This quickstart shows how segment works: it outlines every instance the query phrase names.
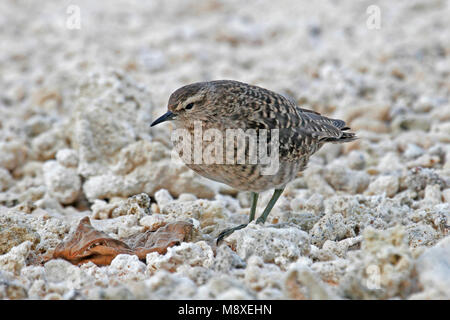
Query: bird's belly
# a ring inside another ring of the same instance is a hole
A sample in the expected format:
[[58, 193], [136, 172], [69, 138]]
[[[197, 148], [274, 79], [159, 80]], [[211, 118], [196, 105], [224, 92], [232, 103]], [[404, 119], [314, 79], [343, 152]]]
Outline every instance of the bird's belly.
[[[224, 140], [222, 147], [223, 152], [217, 159], [213, 156], [209, 162], [205, 161], [205, 155], [211, 154], [206, 150], [215, 150], [211, 148], [214, 144], [207, 141], [202, 141], [202, 145], [197, 162], [195, 156], [196, 152], [194, 143], [189, 143], [185, 146], [178, 140], [173, 140], [174, 146], [180, 157], [186, 165], [188, 167], [202, 176], [228, 185], [238, 190], [259, 192], [274, 188], [282, 188], [289, 182], [295, 178], [299, 170], [303, 170], [306, 166], [309, 156], [305, 156], [295, 159], [284, 160], [281, 156], [272, 158], [272, 153], [268, 163], [264, 165], [257, 162], [254, 164], [247, 163], [241, 164], [236, 160], [237, 153], [235, 149], [234, 156], [230, 164], [226, 156], [227, 147]], [[245, 150], [245, 154], [244, 159], [249, 160], [248, 150]], [[183, 150], [188, 150], [185, 158]], [[186, 141], [195, 141], [193, 139]], [[210, 153], [215, 155], [215, 152]]]
[[205, 177], [228, 185], [238, 190], [259, 192], [274, 188], [283, 188], [285, 185], [296, 177], [299, 167], [298, 162], [280, 162], [277, 172], [267, 172], [267, 167], [263, 167], [262, 165], [251, 165], [247, 164], [243, 165], [212, 164], [208, 165], [203, 164], [199, 165], [191, 164], [185, 164], [191, 169], [197, 173]]

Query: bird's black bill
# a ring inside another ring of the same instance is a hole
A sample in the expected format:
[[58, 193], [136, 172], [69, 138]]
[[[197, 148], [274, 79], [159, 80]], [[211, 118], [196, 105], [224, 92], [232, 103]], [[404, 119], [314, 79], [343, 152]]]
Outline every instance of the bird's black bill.
[[154, 121], [150, 126], [152, 127], [160, 123], [173, 119], [175, 116], [176, 115], [169, 111]]

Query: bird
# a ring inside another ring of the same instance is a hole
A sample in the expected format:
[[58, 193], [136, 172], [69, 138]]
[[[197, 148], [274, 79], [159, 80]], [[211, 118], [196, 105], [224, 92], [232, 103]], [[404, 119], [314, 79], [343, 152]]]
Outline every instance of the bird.
[[[272, 196], [256, 223], [264, 224], [269, 214], [289, 182], [296, 178], [298, 172], [305, 170], [310, 157], [326, 143], [343, 143], [355, 140], [356, 136], [343, 120], [329, 118], [315, 111], [302, 108], [293, 100], [275, 92], [261, 87], [233, 80], [215, 80], [213, 81], [197, 82], [180, 87], [171, 94], [168, 101], [168, 111], [151, 123], [151, 127], [167, 121], [174, 123], [175, 128], [184, 134], [183, 140], [179, 137], [172, 140], [186, 166], [202, 176], [228, 185], [240, 191], [250, 192], [251, 204], [248, 222], [222, 231], [217, 238], [217, 244], [235, 231], [244, 228], [255, 219], [257, 202], [260, 193], [270, 189], [275, 189]], [[277, 162], [274, 171], [267, 174], [273, 163], [259, 161], [248, 161], [251, 152], [256, 152], [250, 147], [251, 143], [239, 145], [238, 139], [228, 140], [224, 137], [229, 132], [250, 132], [255, 139], [253, 146], [262, 143]], [[206, 161], [205, 152], [195, 160], [195, 143], [200, 143], [203, 150], [214, 150], [211, 154], [216, 161]], [[199, 133], [213, 132], [214, 139], [204, 139]], [[245, 161], [238, 161], [238, 148], [245, 154]], [[226, 157], [226, 151], [231, 151], [231, 159]], [[222, 146], [224, 150], [217, 148]]]

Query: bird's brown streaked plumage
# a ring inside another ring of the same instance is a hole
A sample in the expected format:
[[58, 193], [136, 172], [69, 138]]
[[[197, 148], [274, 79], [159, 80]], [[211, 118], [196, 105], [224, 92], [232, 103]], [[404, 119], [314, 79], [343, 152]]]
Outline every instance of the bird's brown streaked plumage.
[[[274, 201], [270, 202], [259, 221], [264, 222], [271, 208], [280, 195], [286, 184], [296, 177], [297, 172], [305, 169], [310, 156], [318, 150], [327, 142], [336, 143], [348, 142], [356, 139], [355, 133], [351, 133], [343, 120], [329, 118], [314, 111], [302, 108], [282, 95], [260, 87], [232, 80], [219, 80], [207, 82], [199, 82], [184, 86], [173, 92], [169, 99], [168, 106], [169, 111], [162, 117], [155, 121], [152, 125], [168, 120], [173, 120], [177, 128], [183, 128], [193, 133], [195, 121], [200, 121], [203, 131], [207, 129], [217, 129], [221, 132], [231, 129], [241, 129], [245, 131], [249, 129], [278, 129], [279, 145], [279, 170], [274, 174], [269, 176], [262, 174], [263, 165], [259, 164], [201, 164], [185, 163], [188, 167], [203, 176], [229, 185], [237, 189], [250, 191], [254, 194], [268, 189], [275, 188]], [[256, 204], [256, 199], [252, 205], [253, 215]], [[267, 138], [269, 144], [271, 139], [270, 134]], [[251, 213], [250, 220], [254, 219]]]

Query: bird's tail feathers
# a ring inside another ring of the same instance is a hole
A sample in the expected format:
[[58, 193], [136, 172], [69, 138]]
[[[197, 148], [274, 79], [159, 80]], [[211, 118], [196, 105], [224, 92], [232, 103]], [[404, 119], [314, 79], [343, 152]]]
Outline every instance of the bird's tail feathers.
[[[353, 141], [358, 139], [358, 138], [355, 133], [349, 132], [343, 132], [341, 136], [339, 137], [327, 137], [322, 140], [322, 141], [326, 142], [337, 143], [341, 143]], [[340, 130], [348, 130], [351, 128], [344, 128]]]

